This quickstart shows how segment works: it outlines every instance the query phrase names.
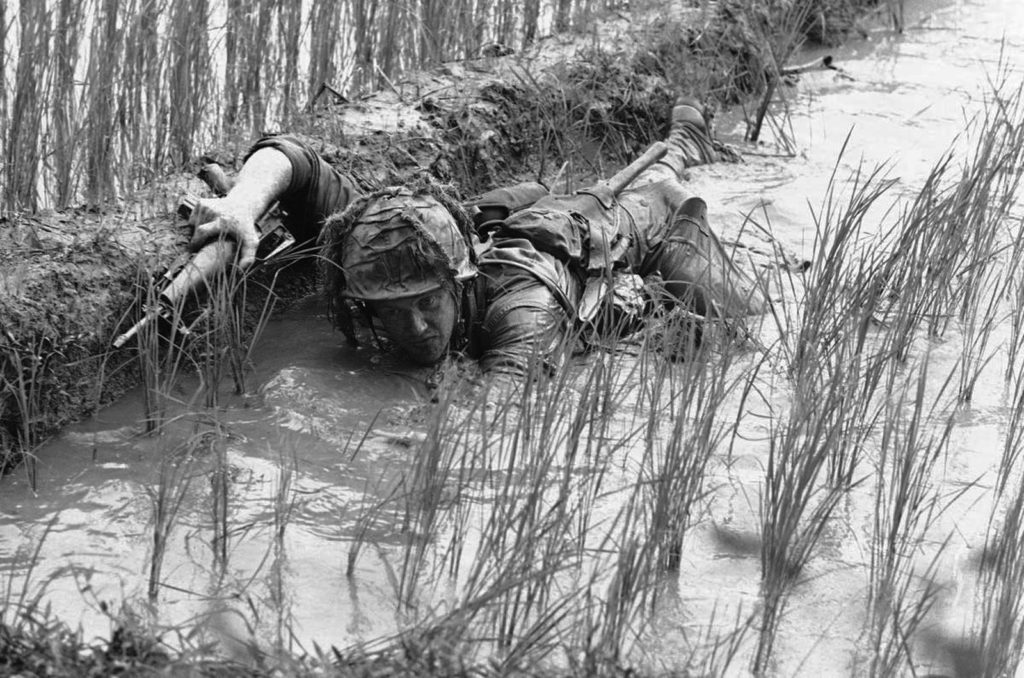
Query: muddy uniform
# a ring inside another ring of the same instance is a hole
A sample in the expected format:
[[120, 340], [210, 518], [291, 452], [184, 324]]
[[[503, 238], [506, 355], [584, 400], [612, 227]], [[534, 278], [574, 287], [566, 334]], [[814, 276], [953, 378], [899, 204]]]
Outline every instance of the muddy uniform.
[[[472, 282], [477, 317], [467, 319], [467, 353], [478, 358], [486, 371], [519, 371], [534, 353], [544, 355], [555, 348], [573, 324], [590, 320], [609, 290], [622, 280], [661, 277], [664, 291], [702, 315], [743, 315], [760, 312], [762, 302], [752, 282], [735, 269], [707, 225], [703, 201], [690, 195], [678, 179], [684, 168], [716, 160], [716, 155], [700, 123], [674, 120], [667, 156], [642, 174], [618, 199], [597, 193], [570, 196], [541, 195], [527, 185], [492, 191], [469, 205], [494, 215], [487, 207], [537, 199], [531, 206], [482, 224], [483, 241], [477, 248], [480, 275]], [[270, 146], [288, 156], [292, 166], [292, 182], [279, 202], [289, 215], [288, 227], [300, 242], [314, 239], [328, 215], [344, 209], [359, 193], [354, 184], [301, 141], [288, 135], [262, 138], [251, 151]]]

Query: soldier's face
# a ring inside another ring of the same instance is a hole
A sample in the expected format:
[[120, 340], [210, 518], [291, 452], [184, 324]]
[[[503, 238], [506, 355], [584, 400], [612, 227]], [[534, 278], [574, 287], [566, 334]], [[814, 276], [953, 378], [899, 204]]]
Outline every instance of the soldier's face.
[[457, 308], [455, 299], [447, 290], [439, 289], [412, 297], [372, 302], [370, 307], [373, 314], [378, 317], [389, 339], [417, 363], [427, 365], [436, 363], [445, 355], [457, 320]]

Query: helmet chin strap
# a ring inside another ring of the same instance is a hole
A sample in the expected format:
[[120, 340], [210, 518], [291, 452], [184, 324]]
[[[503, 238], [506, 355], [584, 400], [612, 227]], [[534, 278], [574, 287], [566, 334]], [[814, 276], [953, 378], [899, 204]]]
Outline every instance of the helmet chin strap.
[[473, 345], [476, 333], [474, 331], [478, 322], [477, 313], [480, 306], [478, 298], [478, 291], [474, 278], [464, 282], [458, 280], [454, 281], [454, 297], [458, 314], [449, 344], [448, 351], [460, 351], [468, 347], [470, 352], [473, 353]]
[[462, 349], [468, 341], [467, 320], [467, 293], [470, 289], [467, 285], [460, 281], [454, 280], [454, 286], [453, 293], [457, 315], [448, 348], [449, 351]]
[[458, 338], [457, 346], [455, 335], [453, 335], [452, 347], [464, 351], [472, 357], [478, 357], [482, 351], [480, 345], [480, 330], [483, 320], [481, 311], [484, 307], [484, 285], [478, 283], [479, 278], [475, 278], [459, 284], [460, 288], [460, 314], [457, 322]]

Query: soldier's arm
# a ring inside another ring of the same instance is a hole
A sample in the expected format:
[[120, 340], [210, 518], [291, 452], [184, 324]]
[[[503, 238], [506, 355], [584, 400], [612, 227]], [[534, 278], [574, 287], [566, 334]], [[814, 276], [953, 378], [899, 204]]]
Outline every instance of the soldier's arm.
[[212, 238], [227, 235], [240, 243], [239, 263], [243, 268], [253, 262], [258, 241], [255, 222], [275, 201], [286, 213], [285, 225], [299, 242], [315, 241], [325, 219], [334, 212], [345, 208], [358, 194], [354, 183], [332, 167], [306, 143], [289, 135], [264, 137], [254, 145], [236, 179], [235, 185], [224, 198], [200, 200], [190, 220], [196, 227], [192, 248], [198, 248]]
[[570, 325], [564, 308], [546, 286], [537, 281], [526, 286], [503, 291], [490, 303], [483, 319], [482, 330], [484, 344], [480, 362], [485, 374], [521, 377], [536, 369], [548, 370], [552, 368], [558, 353], [562, 348]]
[[257, 220], [283, 193], [291, 180], [291, 164], [284, 154], [269, 148], [262, 149], [251, 155], [241, 169], [231, 190], [222, 198], [203, 199], [199, 200], [190, 217], [190, 222], [195, 226], [191, 246], [195, 251], [212, 239], [224, 236], [234, 239], [239, 244], [238, 265], [244, 269], [253, 263], [258, 243]]

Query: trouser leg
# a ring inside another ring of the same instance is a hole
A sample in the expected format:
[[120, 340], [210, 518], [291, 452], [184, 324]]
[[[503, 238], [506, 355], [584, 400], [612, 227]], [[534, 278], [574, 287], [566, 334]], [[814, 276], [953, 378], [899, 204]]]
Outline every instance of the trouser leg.
[[633, 253], [636, 271], [646, 277], [656, 272], [663, 281], [665, 291], [669, 298], [701, 315], [712, 317], [734, 317], [764, 312], [766, 302], [757, 283], [737, 267], [707, 222], [706, 205], [702, 199], [690, 195], [678, 181], [664, 181], [641, 187], [622, 196], [623, 206], [634, 211], [636, 218], [636, 248]]

